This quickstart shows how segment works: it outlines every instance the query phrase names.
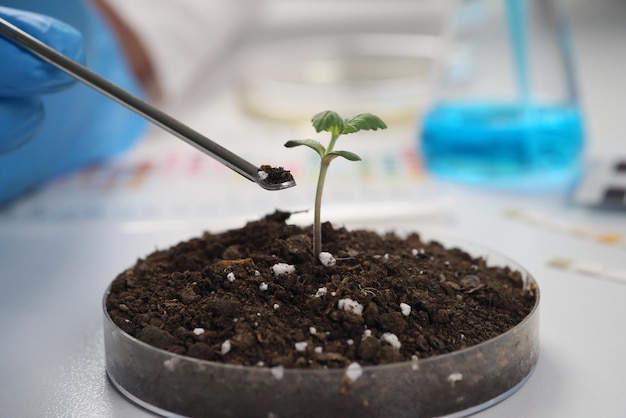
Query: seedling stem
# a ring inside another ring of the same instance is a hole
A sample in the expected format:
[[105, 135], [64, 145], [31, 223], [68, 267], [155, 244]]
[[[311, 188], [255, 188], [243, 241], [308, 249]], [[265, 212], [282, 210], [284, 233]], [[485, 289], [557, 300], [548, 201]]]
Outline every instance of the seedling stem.
[[348, 151], [334, 151], [334, 147], [338, 138], [342, 135], [353, 133], [363, 130], [371, 130], [384, 129], [388, 126], [378, 117], [369, 113], [363, 113], [343, 119], [334, 111], [324, 111], [315, 115], [311, 120], [316, 132], [326, 131], [331, 133], [331, 138], [327, 148], [317, 141], [311, 139], [301, 140], [290, 140], [285, 143], [285, 147], [294, 147], [302, 145], [306, 146], [317, 152], [321, 159], [315, 198], [313, 232], [313, 251], [317, 257], [322, 251], [321, 216], [321, 207], [323, 191], [328, 168], [332, 160], [338, 157], [342, 157], [350, 161], [359, 161], [362, 159], [357, 155]]

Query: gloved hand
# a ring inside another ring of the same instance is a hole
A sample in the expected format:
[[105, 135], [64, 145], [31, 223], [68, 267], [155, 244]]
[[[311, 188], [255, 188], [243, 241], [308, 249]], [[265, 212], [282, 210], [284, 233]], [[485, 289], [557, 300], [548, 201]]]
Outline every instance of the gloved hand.
[[[44, 119], [44, 110], [41, 95], [61, 90], [68, 87], [75, 82], [71, 77], [16, 45], [9, 40], [0, 36], [0, 54], [3, 64], [0, 68], [0, 152], [4, 153], [17, 147], [29, 139], [40, 129]], [[30, 34], [72, 59], [81, 62], [83, 58], [82, 35], [74, 28], [55, 19], [45, 16], [0, 6], [0, 17]]]
[[[71, 77], [0, 36], [0, 207], [31, 190], [64, 173], [102, 160], [128, 148], [145, 130], [147, 122], [139, 116], [84, 84], [74, 81]], [[33, 1], [27, 0], [14, 1], [6, 0], [3, 4], [45, 11], [46, 15], [32, 13], [13, 8], [0, 7], [0, 16], [68, 56], [84, 63], [88, 68], [134, 94], [143, 97], [143, 92], [128, 64], [116, 37], [101, 16], [85, 2], [78, 0]], [[72, 22], [69, 26], [62, 21]], [[52, 15], [61, 17], [56, 20]]]

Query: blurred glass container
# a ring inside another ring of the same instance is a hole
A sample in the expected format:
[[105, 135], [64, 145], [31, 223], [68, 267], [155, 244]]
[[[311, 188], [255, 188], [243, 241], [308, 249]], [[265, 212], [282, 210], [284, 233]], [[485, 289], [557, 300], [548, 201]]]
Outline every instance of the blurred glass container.
[[257, 20], [255, 30], [241, 52], [237, 67], [237, 86], [239, 101], [243, 109], [250, 114], [277, 121], [308, 121], [313, 114], [325, 109], [332, 109], [344, 114], [367, 112], [376, 113], [388, 122], [403, 120], [410, 124], [431, 95], [434, 64], [440, 56], [442, 28], [447, 4], [438, 0], [391, 0], [384, 2], [373, 0], [267, 0]]
[[437, 92], [432, 104], [421, 120], [420, 146], [426, 168], [437, 176], [462, 182], [500, 187], [538, 189], [567, 187], [576, 180], [581, 170], [584, 136], [583, 120], [578, 101], [572, 53], [572, 45], [566, 18], [557, 0], [457, 0], [445, 41], [446, 57], [437, 75]]

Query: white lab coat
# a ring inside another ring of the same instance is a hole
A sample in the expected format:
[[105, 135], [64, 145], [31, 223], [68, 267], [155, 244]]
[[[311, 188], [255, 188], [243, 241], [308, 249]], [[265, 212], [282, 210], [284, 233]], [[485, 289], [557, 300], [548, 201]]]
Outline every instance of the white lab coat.
[[255, 12], [262, 2], [254, 0], [105, 0], [136, 34], [150, 55], [161, 91], [166, 102], [177, 102], [190, 92], [194, 84], [200, 80], [207, 67], [216, 63], [212, 60], [219, 60], [227, 48], [231, 47], [233, 41], [254, 22]]

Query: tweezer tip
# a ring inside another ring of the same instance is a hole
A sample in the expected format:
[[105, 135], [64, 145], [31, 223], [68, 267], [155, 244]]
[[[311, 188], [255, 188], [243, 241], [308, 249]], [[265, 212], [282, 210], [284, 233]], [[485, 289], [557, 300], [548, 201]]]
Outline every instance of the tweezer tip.
[[295, 181], [289, 170], [286, 170], [282, 167], [277, 168], [266, 165], [262, 165], [259, 169], [255, 177], [255, 181], [262, 187], [268, 190], [281, 190], [292, 187], [296, 185]]
[[273, 183], [266, 181], [268, 180], [263, 180], [259, 177], [256, 181], [260, 186], [267, 190], [281, 190], [289, 188], [296, 186], [296, 184], [295, 180], [291, 180], [278, 183]]

